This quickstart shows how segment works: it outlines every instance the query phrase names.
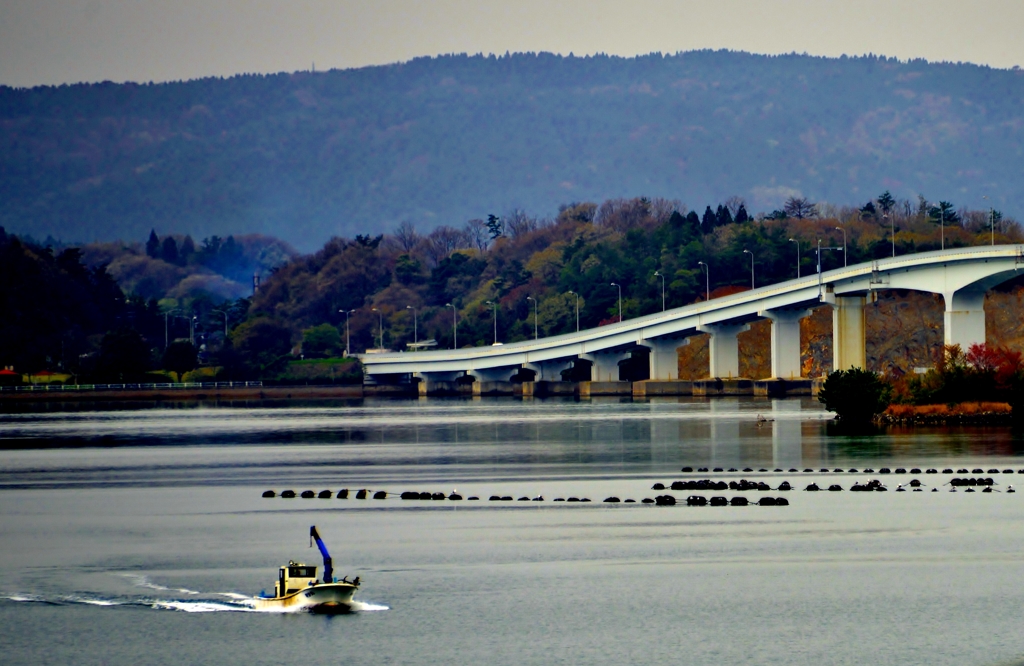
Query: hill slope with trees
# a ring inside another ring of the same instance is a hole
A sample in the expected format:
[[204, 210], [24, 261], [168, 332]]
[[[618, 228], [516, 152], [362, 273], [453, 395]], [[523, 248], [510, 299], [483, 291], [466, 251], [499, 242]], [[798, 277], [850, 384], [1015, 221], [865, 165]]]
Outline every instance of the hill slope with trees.
[[368, 68], [154, 84], [108, 83], [20, 89], [0, 87], [0, 223], [11, 232], [74, 242], [146, 237], [150, 230], [196, 237], [268, 233], [310, 252], [331, 237], [394, 229], [405, 220], [424, 233], [440, 225], [458, 226], [470, 219], [521, 211], [553, 219], [559, 203], [644, 195], [680, 201], [692, 207], [738, 195], [748, 200], [751, 213], [772, 211], [790, 196], [837, 202], [864, 201], [886, 188], [904, 199], [946, 197], [981, 207], [983, 194], [993, 206], [1019, 216], [1024, 207], [1024, 107], [1024, 73], [962, 64], [902, 63], [877, 57], [826, 58], [703, 51], [631, 58], [515, 54], [498, 57], [454, 55]]

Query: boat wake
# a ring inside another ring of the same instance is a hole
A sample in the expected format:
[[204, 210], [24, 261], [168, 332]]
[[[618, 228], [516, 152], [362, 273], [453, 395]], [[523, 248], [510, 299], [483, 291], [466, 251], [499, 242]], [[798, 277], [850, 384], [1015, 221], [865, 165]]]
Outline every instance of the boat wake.
[[[285, 614], [309, 612], [304, 608], [280, 609], [256, 609], [256, 598], [234, 592], [206, 593], [184, 588], [172, 588], [153, 583], [144, 576], [125, 573], [125, 577], [132, 579], [135, 586], [155, 591], [182, 594], [191, 597], [186, 599], [166, 598], [108, 598], [77, 595], [66, 595], [50, 597], [33, 594], [13, 594], [0, 596], [0, 599], [14, 602], [33, 603], [62, 606], [67, 605], [85, 605], [107, 607], [137, 607], [193, 613], [236, 612], [271, 613]], [[354, 601], [348, 605], [347, 612], [367, 612], [389, 610], [388, 606], [358, 601]]]

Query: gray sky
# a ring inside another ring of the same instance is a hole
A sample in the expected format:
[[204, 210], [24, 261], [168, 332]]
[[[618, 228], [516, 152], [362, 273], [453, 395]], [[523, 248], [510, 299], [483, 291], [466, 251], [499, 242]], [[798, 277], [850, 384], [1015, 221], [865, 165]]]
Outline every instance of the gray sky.
[[161, 81], [250, 72], [272, 72], [308, 69], [346, 68], [399, 61], [422, 55], [458, 52], [546, 51], [579, 55], [600, 52], [622, 55], [719, 47], [763, 53], [803, 52], [832, 56], [872, 53], [933, 60], [966, 61], [1002, 68], [1024, 65], [1024, 0], [401, 0], [0, 0], [0, 83], [19, 86], [105, 80]]

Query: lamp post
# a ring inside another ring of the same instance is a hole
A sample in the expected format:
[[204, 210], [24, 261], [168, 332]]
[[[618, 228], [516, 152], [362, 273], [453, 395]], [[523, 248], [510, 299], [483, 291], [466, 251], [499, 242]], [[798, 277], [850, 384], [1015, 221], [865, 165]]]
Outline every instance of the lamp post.
[[410, 305], [405, 307], [408, 310], [412, 310], [414, 314], [414, 344], [418, 344], [418, 315], [417, 308]]
[[709, 265], [702, 261], [697, 262], [705, 274], [706, 280], [706, 301], [709, 301]]
[[894, 220], [888, 213], [884, 213], [883, 217], [888, 219], [890, 223], [891, 231], [892, 257], [895, 258], [895, 241]]
[[796, 267], [797, 279], [801, 278], [800, 269], [800, 244], [798, 239], [793, 238], [789, 238], [788, 241], [791, 242], [795, 242], [797, 251], [796, 254]]
[[383, 351], [383, 333], [382, 312], [378, 308], [375, 307], [370, 310], [378, 313], [379, 317], [379, 336], [378, 349]]
[[351, 313], [355, 312], [355, 309], [351, 310], [340, 310], [337, 312], [345, 314], [346, 318], [345, 324], [346, 340], [346, 346], [345, 351], [346, 357], [350, 357], [350, 337], [349, 318]]
[[658, 271], [655, 271], [654, 276], [661, 278], [662, 292], [662, 312], [666, 311], [665, 292], [665, 276]]
[[493, 310], [494, 341], [492, 346], [496, 345], [498, 344], [497, 337], [497, 302], [487, 301], [486, 302], [487, 305], [491, 305]]
[[527, 301], [533, 301], [534, 306], [535, 322], [535, 340], [539, 339], [538, 338], [538, 319], [537, 300], [531, 296], [527, 296]]
[[755, 289], [754, 259], [753, 253], [749, 249], [744, 249], [743, 253], [750, 255], [751, 261], [751, 285], [752, 290]]
[[838, 250], [843, 248], [827, 246], [823, 247], [821, 244], [821, 239], [817, 239], [817, 271], [818, 275], [819, 297], [821, 296], [822, 286], [822, 274], [821, 251], [824, 250]]
[[193, 316], [190, 320], [190, 343], [195, 347], [195, 327], [197, 320], [197, 316]]
[[615, 286], [618, 291], [618, 314], [619, 322], [622, 323], [622, 315], [621, 292], [621, 285], [614, 283], [610, 283], [610, 286]]
[[[938, 209], [940, 216], [940, 249], [944, 250], [944, 210], [942, 206], [940, 201], [936, 206]], [[929, 205], [925, 201], [926, 206]]]
[[[990, 205], [989, 211], [990, 231], [990, 244], [994, 246], [994, 208]], [[983, 195], [983, 199], [987, 201], [989, 200], [988, 195]]]
[[575, 292], [570, 290], [568, 293], [575, 296], [576, 304], [576, 310], [575, 308], [576, 316], [576, 331], [578, 334], [579, 330], [579, 298], [580, 298], [579, 294]]
[[447, 303], [444, 307], [451, 307], [453, 312], [453, 345], [452, 349], [457, 349], [457, 317], [456, 310], [455, 306], [451, 303]]
[[169, 326], [168, 322], [170, 314], [181, 312], [177, 309], [173, 309], [165, 312], [165, 352], [169, 345]]
[[228, 332], [228, 314], [226, 311], [218, 309], [214, 309], [210, 311], [220, 313], [224, 316], [224, 333], [225, 341], [227, 340]]
[[838, 226], [834, 228], [841, 231], [843, 235], [843, 243], [842, 250], [844, 253], [844, 267], [848, 266], [847, 238], [846, 231], [844, 228]]

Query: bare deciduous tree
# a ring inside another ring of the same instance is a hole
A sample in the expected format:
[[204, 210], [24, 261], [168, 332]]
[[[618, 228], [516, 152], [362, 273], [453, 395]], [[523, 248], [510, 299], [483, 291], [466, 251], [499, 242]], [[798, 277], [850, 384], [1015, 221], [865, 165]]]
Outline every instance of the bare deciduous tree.
[[411, 251], [420, 241], [420, 237], [411, 221], [406, 220], [400, 223], [393, 235], [400, 248], [407, 253]]
[[788, 216], [799, 219], [804, 219], [816, 216], [816, 205], [808, 199], [803, 197], [791, 197], [785, 201], [783, 209]]
[[481, 251], [486, 250], [490, 242], [490, 235], [485, 221], [481, 219], [471, 219], [466, 224], [464, 232], [470, 246]]
[[[746, 201], [742, 196], [734, 195], [727, 198], [724, 202], [724, 204], [728, 209], [733, 218], [735, 219], [740, 208], [746, 206]], [[685, 214], [685, 212], [680, 210], [681, 214]]]
[[504, 219], [506, 234], [514, 239], [537, 229], [537, 220], [528, 216], [523, 210], [516, 208], [511, 211]]
[[424, 240], [422, 244], [424, 253], [432, 266], [436, 266], [455, 251], [469, 246], [468, 238], [464, 232], [447, 225], [442, 225], [433, 230]]

